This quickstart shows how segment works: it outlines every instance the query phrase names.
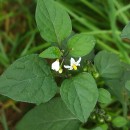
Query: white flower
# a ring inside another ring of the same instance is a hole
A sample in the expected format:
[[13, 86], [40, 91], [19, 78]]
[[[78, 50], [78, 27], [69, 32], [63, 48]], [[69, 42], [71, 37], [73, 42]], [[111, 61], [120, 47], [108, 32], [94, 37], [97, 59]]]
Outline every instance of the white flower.
[[52, 70], [59, 71], [60, 67], [60, 63], [58, 58], [56, 61], [52, 63], [52, 67], [51, 65]]
[[77, 70], [77, 66], [80, 66], [81, 58], [82, 57], [80, 57], [77, 62], [73, 59], [75, 58], [71, 58], [70, 61], [70, 67], [69, 65], [65, 65], [63, 66], [69, 70], [74, 70], [72, 69]]
[[52, 70], [54, 70], [60, 73], [62, 73], [63, 70], [62, 69], [60, 65], [59, 59], [56, 60], [56, 61], [52, 63], [52, 67], [51, 65]]

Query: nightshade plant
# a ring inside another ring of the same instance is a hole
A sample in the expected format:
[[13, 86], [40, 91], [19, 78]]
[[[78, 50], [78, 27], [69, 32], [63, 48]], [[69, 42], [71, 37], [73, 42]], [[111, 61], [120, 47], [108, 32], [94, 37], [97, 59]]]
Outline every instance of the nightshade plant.
[[[93, 116], [93, 114], [102, 116], [101, 122], [105, 120], [106, 122], [110, 120], [110, 116], [107, 120], [105, 114], [106, 113], [101, 114], [96, 108], [100, 106], [101, 109], [103, 104], [110, 104], [112, 100], [111, 95], [115, 96], [115, 99], [119, 101], [122, 106], [123, 110], [123, 116], [121, 115], [113, 119], [112, 123], [114, 127], [123, 127], [123, 129], [128, 129], [129, 125], [127, 117], [128, 108], [129, 104], [130, 90], [130, 66], [127, 64], [120, 61], [119, 56], [110, 52], [104, 51], [99, 52], [95, 57], [93, 49], [96, 43], [95, 37], [83, 33], [79, 34], [75, 34], [72, 30], [71, 20], [64, 7], [55, 1], [51, 0], [37, 0], [36, 15], [36, 22], [42, 38], [51, 44], [51, 46], [39, 54], [34, 54], [23, 57], [14, 62], [2, 75], [0, 78], [0, 94], [9, 97], [14, 100], [19, 101], [37, 104], [37, 106], [27, 113], [20, 122], [16, 125], [16, 130], [79, 130], [83, 126], [85, 130], [87, 128], [85, 124], [91, 120], [97, 118]], [[95, 124], [94, 126], [90, 125], [89, 129], [94, 130], [102, 128], [104, 130], [109, 129], [109, 124], [105, 123], [105, 127], [100, 126], [97, 122], [97, 127]], [[128, 31], [125, 27], [121, 36], [129, 39], [130, 35]]]

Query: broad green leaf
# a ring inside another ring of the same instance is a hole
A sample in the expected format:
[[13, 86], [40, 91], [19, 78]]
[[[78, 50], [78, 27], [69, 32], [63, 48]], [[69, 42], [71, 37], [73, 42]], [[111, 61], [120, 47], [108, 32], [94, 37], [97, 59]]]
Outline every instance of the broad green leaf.
[[104, 130], [102, 128], [98, 126], [98, 127], [91, 129], [94, 130]]
[[92, 130], [108, 130], [108, 125], [107, 124], [103, 124], [95, 128], [91, 129]]
[[82, 73], [70, 79], [67, 79], [62, 83], [60, 93], [63, 100], [68, 107], [71, 111], [71, 112], [75, 114], [78, 119], [83, 122], [86, 122], [90, 114], [93, 110], [96, 104], [98, 97], [98, 91], [97, 86], [94, 79], [93, 78], [89, 73]]
[[68, 48], [70, 52], [70, 55], [74, 57], [81, 57], [86, 55], [90, 53], [94, 47], [96, 42], [95, 38], [93, 36], [85, 34], [86, 33], [80, 33], [82, 34], [77, 34], [75, 35], [71, 38], [70, 39], [67, 44]]
[[102, 103], [106, 104], [111, 102], [111, 96], [109, 92], [110, 91], [105, 90], [107, 89], [101, 88], [99, 90], [99, 94], [98, 101]]
[[45, 104], [42, 104], [36, 107], [26, 114], [23, 118], [18, 124], [16, 127], [16, 130], [79, 130], [80, 124], [80, 123], [75, 117], [67, 108], [66, 106], [60, 98], [56, 98], [52, 100]]
[[116, 127], [122, 127], [126, 125], [127, 124], [127, 120], [123, 117], [119, 116], [117, 117], [112, 120], [112, 124]]
[[48, 58], [52, 59], [59, 58], [62, 56], [62, 52], [60, 51], [58, 47], [49, 47], [49, 48], [45, 50], [41, 53], [40, 54], [39, 56], [43, 58]]
[[98, 53], [95, 58], [94, 61], [95, 66], [99, 73], [103, 78], [111, 78], [109, 79], [115, 78], [119, 78], [122, 74], [122, 68], [121, 63], [118, 56], [112, 53], [106, 51], [102, 51]]
[[50, 42], [56, 42], [60, 43], [71, 34], [72, 28], [71, 21], [69, 16], [63, 8], [62, 6], [57, 3], [53, 0], [37, 0], [36, 15], [36, 22], [42, 37], [43, 38], [47, 41]]
[[105, 82], [109, 87], [112, 95], [113, 94], [117, 99], [118, 100], [122, 103], [120, 104], [124, 104], [125, 100], [126, 100], [124, 94], [127, 96], [127, 94], [130, 98], [130, 93], [125, 87], [126, 82], [129, 80], [130, 80], [130, 70], [124, 70], [121, 77], [117, 79], [105, 79]]
[[37, 104], [49, 101], [55, 94], [57, 90], [57, 86], [51, 74], [50, 68], [49, 67], [44, 59], [38, 57], [38, 55], [30, 55], [19, 59], [12, 64], [4, 73], [0, 78], [0, 94], [11, 98], [17, 101], [20, 101], [32, 103], [37, 103]]
[[130, 21], [124, 28], [121, 34], [121, 38], [124, 39], [129, 39], [130, 41]]
[[115, 96], [117, 100], [119, 100], [122, 104], [124, 101], [124, 90], [123, 85], [120, 81], [120, 79], [115, 79], [113, 80], [106, 80], [106, 83], [107, 85], [110, 89], [111, 94]]
[[128, 80], [127, 82], [126, 80], [125, 87], [129, 92], [130, 90], [130, 80]]
[[108, 124], [103, 124], [99, 126], [103, 129], [101, 130], [108, 130]]

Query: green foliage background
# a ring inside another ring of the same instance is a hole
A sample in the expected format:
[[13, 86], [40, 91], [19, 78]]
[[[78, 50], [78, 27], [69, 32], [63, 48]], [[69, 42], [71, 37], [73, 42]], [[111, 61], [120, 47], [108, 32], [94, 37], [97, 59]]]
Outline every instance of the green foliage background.
[[[130, 13], [130, 5], [129, 0], [70, 0], [56, 0], [63, 5], [63, 9], [64, 7], [71, 17], [72, 21], [73, 29], [76, 32], [84, 32], [90, 35], [94, 35], [97, 40], [96, 49], [95, 47], [97, 53], [100, 50], [107, 50], [119, 55], [120, 59], [126, 63], [130, 63], [130, 57], [129, 59], [130, 51], [130, 47], [129, 40], [122, 41], [120, 37], [121, 36], [121, 32], [125, 25], [129, 22], [130, 18], [129, 11]], [[43, 50], [50, 46], [50, 43], [47, 43], [40, 37], [38, 29], [36, 27], [35, 14], [36, 0], [1, 0], [0, 3], [0, 74], [15, 60], [20, 57], [30, 54], [35, 53], [39, 53]], [[6, 122], [8, 121], [4, 120], [5, 115], [4, 112], [1, 121], [4, 126], [5, 130], [8, 130]], [[113, 58], [111, 62], [114, 62], [115, 67], [119, 62], [117, 58]], [[113, 81], [109, 80], [108, 86], [117, 84], [117, 81]], [[3, 100], [2, 96], [1, 101], [6, 104], [9, 99], [7, 98]], [[110, 78], [105, 76], [105, 71], [101, 72], [103, 78]], [[118, 126], [119, 122], [115, 119], [113, 124]], [[116, 77], [116, 73], [120, 69], [116, 68], [113, 76]], [[96, 67], [100, 70], [100, 66], [98, 62]], [[108, 67], [109, 71], [111, 73], [111, 66]], [[120, 110], [120, 105], [119, 107], [114, 110]], [[121, 118], [118, 118], [123, 122]], [[125, 84], [121, 82], [120, 84]], [[119, 96], [117, 93], [117, 97]]]

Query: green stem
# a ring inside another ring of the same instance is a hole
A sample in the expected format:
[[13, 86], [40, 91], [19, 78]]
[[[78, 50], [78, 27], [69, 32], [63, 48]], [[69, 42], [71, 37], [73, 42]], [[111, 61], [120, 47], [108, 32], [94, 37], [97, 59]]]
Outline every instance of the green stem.
[[[127, 120], [127, 114], [128, 110], [127, 105], [127, 101], [124, 101], [122, 108], [123, 106], [123, 115]], [[127, 126], [125, 126], [124, 125], [123, 130], [128, 130]]]
[[123, 115], [126, 119], [127, 117], [127, 111], [128, 111], [127, 107], [127, 103], [126, 100], [123, 104]]
[[42, 51], [42, 50], [47, 48], [52, 44], [50, 43], [44, 43], [38, 46], [34, 47], [27, 51], [27, 55], [28, 54], [34, 53], [38, 51]]
[[27, 45], [23, 51], [22, 50], [21, 56], [22, 56], [26, 55], [27, 51], [28, 51], [32, 44], [34, 39], [35, 33], [33, 33], [29, 40], [29, 43], [28, 41]]
[[124, 13], [123, 12], [128, 10], [129, 8], [130, 10], [130, 4], [128, 4], [128, 5], [121, 8], [116, 12], [116, 15], [119, 15], [120, 13]]
[[103, 49], [108, 50], [106, 51], [110, 51], [116, 54], [120, 55], [120, 53], [116, 50], [112, 48], [106, 44], [104, 44], [101, 40], [97, 40], [97, 44]]
[[1, 40], [1, 37], [0, 39], [0, 50], [5, 60], [9, 63], [9, 59], [6, 53], [3, 45], [4, 45]]
[[[125, 87], [123, 93], [124, 98], [124, 102], [122, 104], [123, 111], [123, 115], [125, 119], [129, 119], [127, 118], [128, 110], [128, 103], [127, 105], [128, 101], [128, 95], [125, 89]], [[127, 126], [125, 126], [124, 125], [123, 130], [128, 130]]]
[[4, 130], [9, 130], [8, 127], [5, 114], [4, 110], [2, 108], [1, 112], [1, 116], [0, 120], [3, 126]]
[[129, 63], [130, 63], [130, 59], [128, 54], [124, 49], [122, 45], [122, 41], [121, 43], [120, 39], [118, 35], [116, 35], [116, 31], [118, 30], [116, 24], [116, 12], [115, 14], [116, 10], [114, 4], [114, 0], [108, 0], [109, 10], [110, 10], [109, 15], [110, 23], [112, 30], [112, 34], [115, 40], [115, 44], [122, 54], [125, 60]]
[[92, 24], [88, 21], [85, 20], [87, 19], [83, 19], [85, 18], [78, 16], [75, 12], [71, 11], [74, 10], [71, 6], [66, 4], [62, 2], [61, 3], [62, 7], [76, 20], [84, 26], [92, 30], [98, 30], [98, 28], [94, 26], [92, 25], [94, 24]]
[[[121, 18], [122, 16], [122, 20], [126, 23], [124, 24], [127, 24], [129, 20], [128, 21], [128, 17], [125, 15], [126, 14], [121, 11], [118, 10], [122, 9], [121, 4], [120, 6], [119, 2], [115, 1], [114, 0], [116, 7], [117, 5], [118, 11], [117, 10], [115, 14], [116, 14], [117, 17], [117, 14], [120, 15]], [[117, 12], [118, 12], [119, 13], [117, 13]]]
[[127, 119], [128, 106], [127, 102], [128, 104], [128, 95], [125, 89], [125, 87], [123, 93], [124, 98], [124, 102], [122, 103], [123, 111], [123, 116]]
[[91, 2], [84, 0], [80, 0], [82, 3], [94, 11], [100, 15], [104, 18], [106, 18], [106, 16], [101, 12], [103, 11], [101, 11], [97, 8], [95, 8], [95, 5]]

